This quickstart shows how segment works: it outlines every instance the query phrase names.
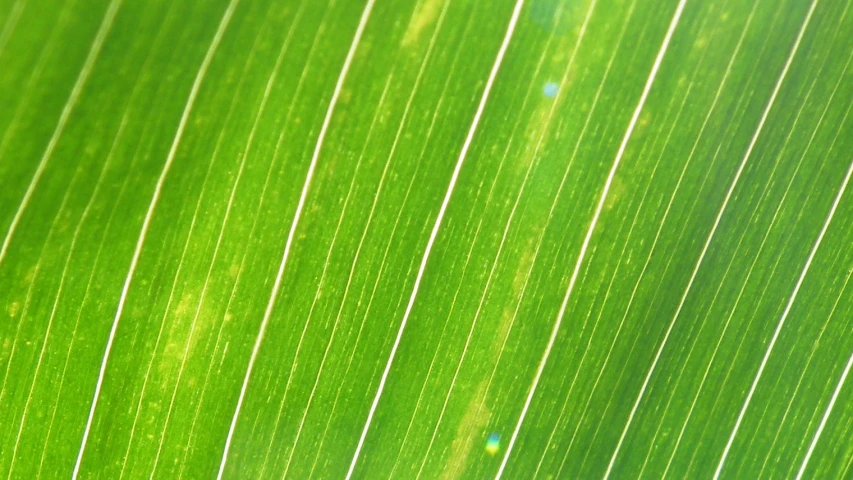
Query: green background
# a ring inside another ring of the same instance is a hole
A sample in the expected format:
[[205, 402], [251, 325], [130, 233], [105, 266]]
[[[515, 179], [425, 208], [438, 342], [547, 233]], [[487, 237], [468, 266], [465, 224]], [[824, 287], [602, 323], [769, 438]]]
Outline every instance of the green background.
[[[355, 478], [485, 478], [502, 471], [505, 478], [709, 478], [719, 469], [722, 478], [790, 478], [804, 466], [806, 478], [849, 478], [853, 473], [853, 390], [844, 382], [853, 350], [853, 297], [847, 287], [853, 270], [853, 192], [846, 190], [853, 153], [853, 14], [850, 1], [518, 0], [320, 1], [0, 0], [0, 373], [0, 477], [67, 478], [76, 469], [81, 478], [341, 478], [351, 470]], [[380, 394], [380, 381], [405, 318], [405, 326]], [[497, 453], [484, 448], [491, 433], [501, 436]]]

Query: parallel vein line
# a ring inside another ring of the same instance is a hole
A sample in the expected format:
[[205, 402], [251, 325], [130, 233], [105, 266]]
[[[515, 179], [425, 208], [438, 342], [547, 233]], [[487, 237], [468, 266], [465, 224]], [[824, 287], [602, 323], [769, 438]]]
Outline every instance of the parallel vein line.
[[432, 249], [464, 161], [473, 139], [493, 85], [516, 26], [524, 0], [517, 0], [508, 27], [487, 81], [480, 101], [459, 156], [438, 214], [427, 243], [407, 306], [379, 384], [346, 476], [347, 480], [351, 478], [383, 390], [410, 314]]
[[[422, 383], [412, 415], [409, 421], [393, 467], [389, 476], [394, 477], [409, 441], [410, 436], [415, 425], [429, 384], [437, 363], [440, 363], [440, 355], [448, 324], [448, 319], [453, 318], [462, 285], [467, 277], [468, 268], [475, 248], [479, 243], [483, 225], [488, 216], [482, 215], [477, 223], [468, 251], [464, 256], [464, 261], [461, 272], [458, 276], [460, 280], [455, 289], [448, 313], [445, 318], [437, 346], [434, 350], [425, 379]], [[497, 185], [497, 180], [501, 177], [505, 163], [515, 139], [516, 132], [522, 121], [521, 116], [517, 116], [513, 126], [509, 129], [511, 133], [500, 159], [497, 170], [492, 176], [492, 180], [483, 205], [491, 205]], [[531, 86], [527, 91], [517, 111], [524, 111], [537, 89]], [[546, 56], [541, 55], [532, 73], [531, 78], [538, 78]], [[544, 50], [547, 50], [553, 39], [554, 34], [550, 34]], [[466, 37], [470, 27], [470, 18], [462, 36]], [[422, 462], [426, 463], [429, 452], [429, 447], [426, 453], [422, 455]], [[450, 478], [458, 478], [459, 474], [455, 470], [450, 473]], [[449, 70], [453, 71], [458, 60], [456, 56]], [[467, 444], [469, 440], [465, 440], [462, 445]], [[479, 419], [479, 410], [475, 417]], [[457, 49], [457, 57], [461, 51]]]
[[505, 469], [541, 377], [554, 344], [572, 292], [576, 282], [594, 231], [604, 207], [605, 202], [617, 170], [649, 93], [653, 84], [687, 0], [681, 0], [677, 7], [639, 99], [606, 180], [595, 211], [583, 242], [563, 300], [547, 344], [531, 385], [523, 407], [496, 475], [496, 479], [500, 479]]
[[236, 406], [229, 428], [217, 476], [218, 480], [222, 478], [226, 464], [227, 458], [241, 408], [244, 401], [250, 377], [267, 327], [274, 307], [296, 231], [320, 154], [325, 136], [331, 121], [332, 116], [348, 72], [373, 7], [375, 0], [368, 0], [362, 14], [356, 31], [335, 86], [315, 147], [289, 232], [282, 257], [267, 306], [251, 354]]
[[675, 313], [668, 327], [660, 346], [657, 351], [627, 420], [611, 459], [605, 478], [609, 475], [611, 471], [640, 403], [644, 395], [670, 334], [685, 303], [706, 254], [733, 193], [739, 182], [741, 175], [747, 164], [756, 143], [758, 139], [790, 66], [817, 0], [815, 0], [808, 14], [798, 37], [770, 97], [754, 134], [732, 181], [710, 231]]
[[[189, 354], [192, 346], [197, 324], [207, 295], [214, 267], [218, 258], [225, 233], [246, 166], [257, 129], [267, 104], [283, 54], [286, 50], [297, 21], [302, 11], [302, 3], [296, 17], [289, 30], [279, 55], [265, 86], [257, 112], [253, 121], [246, 145], [239, 156], [240, 162], [231, 190], [215, 244], [212, 256], [210, 260], [191, 324], [169, 404], [162, 429], [150, 477], [154, 478], [159, 462], [178, 391]], [[235, 92], [239, 92], [248, 76], [247, 71], [254, 60], [263, 34], [257, 35], [250, 51], [248, 60]], [[217, 156], [222, 139], [225, 135], [226, 129], [222, 128], [213, 155], [214, 161]], [[226, 119], [230, 119], [234, 106], [240, 97], [236, 93]], [[203, 198], [203, 192], [199, 199], [193, 218], [194, 223]], [[192, 235], [187, 236], [187, 246]]]
[[[405, 128], [408, 124], [409, 113], [415, 97], [418, 92], [423, 75], [432, 56], [432, 50], [441, 31], [450, 1], [444, 4], [438, 19], [405, 107], [384, 166], [368, 216], [351, 265], [343, 296], [336, 315], [336, 323], [344, 309], [363, 247], [371, 226], [392, 161]], [[375, 294], [382, 278], [389, 252], [399, 226], [418, 173], [417, 166], [413, 173], [402, 202], [400, 203], [391, 233], [387, 237], [387, 241], [376, 277], [349, 356], [344, 374], [347, 377], [360, 341], [364, 326], [369, 314]], [[422, 147], [417, 157], [421, 163], [437, 122], [443, 99], [453, 76], [448, 76], [445, 80], [429, 125], [426, 130]], [[326, 433], [335, 414], [343, 383], [338, 387], [320, 443], [308, 477], [312, 475], [326, 437]], [[355, 304], [360, 306], [365, 291], [364, 287]], [[451, 72], [456, 64], [458, 56], [458, 51], [451, 64]], [[390, 472], [393, 477], [397, 465], [396, 460]], [[403, 446], [407, 438], [403, 438]]]
[[[739, 56], [741, 48], [752, 23], [757, 6], [759, 2], [756, 2], [753, 6], [742, 29], [742, 32], [734, 49], [725, 70], [710, 107], [703, 121], [678, 180], [675, 191], [673, 193], [666, 208], [661, 224], [656, 233], [650, 252], [654, 252], [664, 224], [670, 212], [680, 186], [698, 146], [700, 139], [702, 138], [711, 117], [716, 110], [717, 105], [723, 91], [727, 84], [734, 62]], [[669, 469], [674, 453], [678, 448], [680, 442], [684, 431], [683, 427], [676, 441], [669, 459], [662, 476], [665, 477]], [[631, 298], [633, 299], [643, 275], [644, 275], [651, 257], [650, 256], [647, 260], [640, 278], [634, 287]], [[688, 415], [688, 420], [692, 412], [692, 405]], [[714, 157], [716, 160], [716, 152]]]
[[[222, 143], [226, 136], [224, 127], [220, 132], [216, 141], [204, 175], [200, 183], [201, 187], [196, 202], [190, 222], [190, 226], [180, 253], [178, 265], [173, 275], [168, 298], [159, 323], [158, 332], [148, 362], [134, 411], [130, 432], [119, 476], [119, 480], [124, 478], [136, 432], [143, 404], [148, 392], [148, 386], [160, 346], [163, 340], [168, 318], [175, 300], [175, 293], [182, 275], [196, 228], [196, 223], [207, 195], [208, 182], [212, 172], [216, 170], [217, 161]], [[227, 124], [238, 102], [236, 96], [232, 101], [227, 113], [223, 124]], [[155, 472], [158, 464], [158, 455], [155, 455], [154, 465], [151, 472]], [[235, 90], [239, 92], [243, 81], [242, 77]], [[168, 425], [170, 416], [167, 412], [164, 424]]]
[[[831, 397], [830, 401], [825, 410], [818, 427], [810, 443], [806, 454], [803, 460], [796, 476], [796, 480], [801, 480], [823, 431], [837, 399], [849, 373], [853, 364], [853, 354], [851, 354], [841, 376]], [[849, 171], [848, 178], [849, 180]]]
[[[7, 478], [14, 478], [13, 474], [20, 442], [25, 426], [29, 409], [34, 398], [33, 394], [37, 385], [55, 320], [59, 303], [68, 273], [71, 262], [82, 228], [90, 213], [96, 198], [103, 184], [108, 170], [114, 158], [115, 149], [123, 135], [128, 113], [124, 114], [105, 162], [97, 178], [95, 186], [74, 231], [60, 275], [59, 285], [52, 304], [44, 337], [27, 397], [21, 417], [11, 457], [11, 462]], [[66, 198], [63, 202], [63, 206], [60, 210], [60, 215], [64, 210], [69, 194], [66, 194]]]
[[[770, 354], [796, 297], [803, 280], [811, 264], [813, 258], [822, 240], [848, 182], [853, 171], [853, 162], [850, 167], [833, 204], [827, 219], [812, 249], [787, 305], [778, 323], [766, 352], [760, 364], [758, 371], [749, 391], [720, 459], [713, 478], [717, 480], [721, 472], [740, 425], [768, 360]], [[754, 145], [772, 105], [781, 87], [783, 81], [792, 63], [819, 0], [814, 0], [805, 18], [770, 100], [748, 151], [747, 156]]]
[[[426, 388], [433, 373], [436, 362], [439, 356], [439, 349], [436, 348], [430, 361], [425, 380], [422, 384], [406, 429], [398, 448], [395, 459], [389, 474], [389, 478], [397, 478], [396, 473], [401, 464], [402, 455], [407, 445], [420, 408]], [[453, 77], [449, 74], [439, 95], [439, 99], [432, 118], [426, 139], [418, 158], [423, 158], [436, 118], [440, 116], [441, 100], [449, 87]], [[458, 277], [461, 281], [465, 278], [471, 256], [471, 252], [477, 240], [482, 224], [482, 218], [475, 230], [474, 238], [464, 258], [461, 273]], [[450, 65], [449, 71], [454, 71], [460, 59], [462, 49], [457, 49]], [[451, 300], [448, 317], [452, 316], [455, 309], [459, 291], [458, 283], [455, 293]], [[473, 17], [469, 17], [462, 34], [462, 38], [466, 38], [471, 26]], [[447, 322], [445, 322], [440, 335], [438, 345], [442, 344], [446, 332]], [[490, 203], [494, 190], [494, 181], [488, 193], [486, 203]], [[500, 163], [501, 167], [507, 154], [505, 151]], [[435, 36], [440, 28], [440, 24], [436, 29]], [[500, 175], [500, 167], [499, 167], [496, 178]], [[413, 180], [417, 172], [412, 176]], [[438, 21], [441, 22], [442, 16]], [[445, 6], [449, 5], [448, 1]]]
[[[641, 214], [650, 198], [649, 192], [654, 184], [658, 169], [665, 163], [664, 156], [680, 123], [681, 118], [687, 108], [699, 69], [698, 66], [692, 73], [690, 80], [674, 118], [670, 121], [671, 104], [662, 124], [672, 125], [665, 137], [661, 146], [657, 147], [657, 138], [649, 149], [660, 152], [648, 176], [650, 180], [647, 184], [628, 230], [627, 236], [597, 316], [581, 358], [581, 362], [573, 378], [569, 393], [564, 401], [564, 408], [567, 408], [571, 394], [577, 384], [577, 378], [583, 370], [584, 363], [595, 343], [595, 336], [598, 331], [605, 308], [609, 301], [614, 282], [620, 278], [620, 273], [627, 248], [633, 238], [635, 230], [642, 221]], [[577, 438], [581, 426], [585, 423], [590, 406], [610, 362], [632, 306], [636, 291], [635, 289], [629, 298], [605, 357], [591, 388], [587, 388], [586, 398], [580, 418], [576, 421], [568, 447], [564, 453], [557, 471], [557, 477], [559, 478]], [[654, 255], [656, 242], [653, 241], [635, 286], [639, 284], [647, 267]], [[586, 444], [593, 444], [601, 429], [601, 420], [599, 420], [592, 435], [592, 440], [587, 440]], [[583, 455], [578, 471], [583, 471], [589, 457], [589, 448]], [[604, 413], [614, 404], [612, 391], [605, 403]], [[649, 144], [645, 144], [638, 156], [643, 157]], [[679, 188], [678, 181], [670, 198], [674, 198]], [[552, 435], [556, 434], [559, 423], [555, 423]], [[631, 253], [624, 265], [630, 264]], [[637, 476], [643, 477], [642, 467]], [[666, 213], [660, 227], [665, 223]], [[624, 366], [619, 376], [624, 373]]]
[[[557, 107], [562, 96], [560, 90], [552, 101], [531, 156], [531, 160], [509, 213], [481, 295], [464, 343], [461, 355], [456, 367], [436, 422], [433, 428], [430, 440], [419, 469], [417, 478], [421, 477], [438, 433], [463, 365], [466, 359], [472, 339], [495, 275], [496, 270], [500, 264], [500, 259], [520, 204], [531, 176], [538, 166], [540, 150], [553, 120]], [[598, 0], [592, 0], [583, 19], [578, 36], [569, 59], [559, 81], [558, 85], [567, 85], [568, 74], [573, 71], [576, 56], [582, 44], [591, 18]], [[554, 34], [553, 29], [545, 48], [540, 58], [537, 70], [546, 56]], [[560, 19], [562, 12], [562, 4], [557, 10], [555, 17]], [[531, 84], [525, 99], [532, 93], [534, 88]], [[472, 250], [475, 242], [471, 242]]]
[[[802, 368], [794, 390], [789, 397], [787, 405], [779, 423], [768, 451], [774, 451], [795, 402], [803, 385], [804, 380], [819, 348], [827, 328], [834, 317], [836, 310], [851, 277], [853, 270], [850, 270], [845, 278], [841, 291], [833, 305], [816, 339], [813, 343], [810, 353]], [[815, 138], [823, 125], [831, 106], [839, 89], [844, 82], [848, 68], [853, 60], [853, 50], [835, 85], [815, 126], [803, 152], [803, 158], [810, 152]], [[838, 128], [826, 151], [832, 152], [839, 137], [845, 129]], [[835, 125], [844, 125], [853, 107], [850, 103], [840, 121], [835, 121]], [[813, 82], [811, 88], [815, 87], [822, 78], [823, 67], [829, 62], [824, 62]], [[762, 477], [771, 459], [769, 454], [763, 462], [758, 476]], [[849, 2], [839, 20], [839, 24], [843, 23], [850, 5]], [[837, 34], [844, 31], [839, 29], [833, 37], [832, 42], [836, 40]], [[808, 422], [810, 427], [814, 418]], [[791, 465], [791, 469], [795, 466]]]
[[[751, 276], [778, 217], [783, 205], [791, 190], [793, 183], [797, 176], [804, 159], [808, 156], [815, 137], [821, 129], [835, 93], [842, 82], [844, 76], [843, 72], [837, 84], [816, 124], [791, 176], [782, 198], [772, 216], [771, 221], [750, 266], [746, 277], [741, 287], [726, 319], [723, 328], [705, 369], [698, 387], [694, 395], [689, 409], [683, 422], [674, 447], [671, 452], [664, 473], [666, 475], [673, 463], [677, 452], [692, 416], [716, 358], [731, 321], [739, 307], [742, 298], [745, 292]], [[801, 117], [807, 106], [811, 105], [810, 96], [819, 82], [817, 78], [811, 85], [796, 115], [793, 125], [786, 138], [779, 158], [781, 158], [788, 147], [789, 142], [793, 138]], [[784, 423], [794, 398], [799, 390], [802, 378], [801, 376], [795, 388], [781, 421], [780, 426]], [[769, 178], [768, 185], [772, 184], [778, 166], [778, 161], [774, 166]], [[760, 471], [757, 477], [764, 478], [763, 473], [767, 466], [768, 456], [763, 463]], [[769, 450], [772, 450], [778, 440], [779, 430], [777, 430]], [[735, 255], [726, 270], [725, 277], [738, 255]], [[690, 465], [696, 460], [696, 451], [691, 456]], [[755, 219], [755, 212], [748, 223], [752, 224]], [[743, 238], [740, 239], [735, 251], [739, 249]], [[838, 136], [830, 144], [830, 152]], [[816, 76], [821, 77], [823, 66]], [[766, 188], [761, 198], [767, 195]], [[717, 290], [718, 294], [722, 286], [722, 282]], [[806, 363], [806, 370], [812, 357]], [[849, 107], [844, 118], [850, 113]], [[774, 276], [775, 266], [770, 276]], [[764, 290], [758, 297], [763, 297]], [[727, 373], [725, 379], [729, 378]], [[838, 123], [843, 124], [844, 120]], [[724, 378], [723, 383], [727, 383]]]
[[[627, 27], [633, 16], [637, 0], [633, 0], [627, 10], [620, 32], [594, 96], [588, 113], [574, 146], [566, 168], [548, 214], [546, 228], [551, 225], [551, 220], [564, 188], [573, 164], [577, 156], [577, 152], [585, 137], [593, 115], [597, 110], [598, 103], [608, 79], [617, 54], [620, 51]], [[563, 407], [548, 439], [542, 455], [533, 474], [533, 478], [537, 478], [547, 452], [551, 449], [552, 441], [560, 423], [565, 409], [565, 402]], [[541, 247], [544, 236], [544, 230], [539, 236], [530, 269], [532, 269]], [[566, 396], [567, 400], [571, 396], [578, 373], [576, 373], [570, 384], [569, 392]], [[525, 280], [525, 289], [530, 277], [531, 270], [528, 270]], [[489, 380], [490, 385], [496, 372], [497, 362]], [[559, 478], [563, 463], [557, 471], [557, 477]], [[586, 357], [586, 351], [582, 356], [581, 365]], [[572, 447], [570, 442], [566, 455]], [[518, 311], [518, 307], [516, 307], [514, 318]], [[596, 326], [592, 332], [594, 336]]]
[[113, 23], [115, 17], [123, 0], [113, 0], [109, 5], [98, 31], [67, 101], [63, 108], [57, 124], [24, 195], [14, 215], [7, 232], [0, 247], [0, 264], [1, 266], [21, 218], [27, 207], [45, 169], [64, 130], [71, 113], [90, 74]]
[[0, 32], [0, 57], [2, 57], [9, 39], [16, 28], [19, 20], [28, 0], [17, 0], [13, 6], [9, 15]]
[[[63, 26], [69, 23], [69, 19], [72, 15], [73, 2], [66, 2], [65, 6], [59, 11], [58, 17], [51, 29], [50, 35], [41, 42], [42, 46], [41, 52], [35, 62], [29, 69], [27, 82], [16, 92], [17, 104], [13, 114], [11, 109], [4, 112], [5, 116], [9, 119], [4, 132], [0, 137], [0, 158], [4, 157], [9, 144], [19, 128], [25, 123], [21, 121], [21, 116], [26, 112], [35, 110], [30, 103], [36, 87], [54, 51], [58, 48], [57, 44], [61, 42], [64, 31]], [[0, 52], [1, 57], [4, 52]]]
[[[272, 153], [263, 185], [261, 188], [250, 232], [247, 237], [248, 241], [254, 238], [262, 215], [260, 214], [279, 154], [288, 130], [284, 128], [279, 135]], [[203, 405], [214, 363], [212, 360], [208, 366], [201, 389], [191, 424], [187, 449], [181, 461], [178, 478], [182, 480], [188, 454], [192, 449], [192, 444], [198, 423], [198, 419]], [[232, 284], [229, 299], [224, 310], [226, 318], [219, 326], [213, 351], [219, 353], [225, 325], [228, 321], [227, 316], [232, 309], [245, 268], [249, 248], [246, 248], [242, 255], [236, 277]], [[300, 23], [306, 2], [303, 2], [295, 15], [292, 23], [293, 27], [286, 38], [279, 52], [278, 57], [273, 68], [273, 72], [278, 72], [283, 60], [296, 25]], [[287, 110], [283, 125], [289, 125], [296, 104], [305, 83], [307, 68], [303, 69]], [[306, 66], [313, 56], [317, 42], [323, 30], [322, 25], [315, 36], [307, 56]], [[242, 155], [248, 157], [253, 140], [253, 133], [250, 131], [250, 137]], [[220, 357], [220, 369], [228, 349], [229, 342], [226, 341]], [[267, 86], [271, 89], [275, 82], [272, 75], [268, 80]], [[256, 118], [256, 122], [260, 122], [260, 112]], [[257, 125], [253, 125], [253, 130]]]
[[[726, 459], [741, 424], [746, 411], [749, 405], [783, 326], [791, 309], [818, 249], [832, 220], [853, 172], [853, 160], [850, 165], [841, 186], [831, 207], [828, 215], [806, 261], [792, 293], [780, 318], [751, 386], [719, 462], [714, 476], [715, 480], [719, 478]], [[849, 362], [841, 381], [833, 395], [833, 399], [826, 415], [828, 414], [849, 368]], [[826, 418], [821, 421], [825, 422]]]
[[154, 211], [158, 202], [163, 185], [174, 159], [200, 88], [213, 57], [218, 47], [239, 0], [232, 0], [224, 14], [220, 22], [212, 42], [207, 51], [193, 84], [164, 166], [157, 181], [153, 195], [146, 213], [120, 297], [116, 313], [109, 334], [86, 424], [72, 475], [72, 480], [77, 478], [96, 410], [105, 375], [109, 357], [134, 273], [144, 244]]
[[[387, 94], [390, 86], [393, 82], [393, 72], [390, 72], [387, 79], [366, 136], [361, 152], [357, 161], [335, 230], [328, 250], [319, 282], [303, 330], [303, 337], [307, 330], [326, 281], [329, 266], [332, 262], [332, 256], [355, 189], [366, 150], [372, 139], [375, 127], [381, 120], [382, 110], [385, 104]], [[299, 444], [304, 427], [323, 373], [325, 364], [333, 345], [340, 323], [337, 315], [331, 326], [332, 330], [325, 348], [306, 404], [302, 412], [295, 436], [292, 441], [283, 472], [282, 478], [287, 478], [294, 454]], [[279, 419], [284, 409], [287, 387], [277, 414], [277, 419]], [[292, 365], [297, 365], [299, 347], [294, 355]], [[292, 371], [288, 378], [288, 387], [294, 375]], [[271, 447], [273, 442], [269, 442]]]

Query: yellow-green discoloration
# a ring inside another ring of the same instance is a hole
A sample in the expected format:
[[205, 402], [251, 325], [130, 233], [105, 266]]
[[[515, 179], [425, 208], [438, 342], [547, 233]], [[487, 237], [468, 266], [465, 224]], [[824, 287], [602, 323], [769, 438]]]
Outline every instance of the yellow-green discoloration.
[[457, 428], [456, 434], [451, 445], [451, 456], [447, 460], [440, 476], [442, 480], [461, 478], [465, 471], [466, 464], [471, 457], [472, 449], [475, 444], [474, 440], [476, 436], [470, 434], [483, 430], [489, 423], [491, 413], [481, 401], [486, 392], [487, 384], [487, 379], [483, 379], [478, 386], [474, 395], [470, 397], [466, 410]]
[[20, 312], [21, 308], [21, 303], [18, 301], [12, 301], [7, 307], [7, 312], [9, 316], [9, 317], [13, 318], [17, 316]]
[[605, 211], [610, 211], [623, 196], [626, 190], [626, 184], [617, 174], [613, 179], [611, 186], [605, 201], [604, 207]]
[[445, 0], [426, 0], [420, 3], [414, 13], [402, 40], [400, 44], [404, 47], [408, 47], [418, 42], [422, 34], [427, 27], [435, 22], [438, 17]]

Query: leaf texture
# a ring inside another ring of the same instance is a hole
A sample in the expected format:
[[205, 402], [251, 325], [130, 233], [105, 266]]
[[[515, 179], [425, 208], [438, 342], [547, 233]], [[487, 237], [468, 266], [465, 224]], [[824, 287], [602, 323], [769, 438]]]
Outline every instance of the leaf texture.
[[664, 478], [848, 478], [853, 470], [853, 406], [848, 374], [853, 362], [852, 217], [853, 127], [853, 13], [850, 1], [528, 0], [416, 0], [257, 1], [5, 0], [0, 3], [0, 336], [0, 475], [9, 478]]

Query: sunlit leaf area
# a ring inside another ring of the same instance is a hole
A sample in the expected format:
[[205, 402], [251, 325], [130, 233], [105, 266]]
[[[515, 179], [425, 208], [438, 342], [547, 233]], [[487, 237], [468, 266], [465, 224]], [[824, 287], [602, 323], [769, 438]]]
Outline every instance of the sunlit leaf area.
[[853, 478], [853, 217], [853, 5], [847, 0], [0, 0], [0, 478], [327, 479], [736, 479]]

